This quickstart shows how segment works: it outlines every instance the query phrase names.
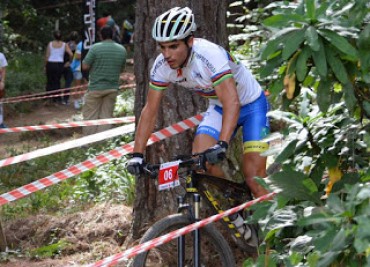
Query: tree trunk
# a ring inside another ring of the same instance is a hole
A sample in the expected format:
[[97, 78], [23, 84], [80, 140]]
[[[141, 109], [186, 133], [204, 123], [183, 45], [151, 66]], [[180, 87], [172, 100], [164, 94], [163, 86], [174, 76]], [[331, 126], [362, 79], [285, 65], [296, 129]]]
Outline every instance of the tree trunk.
[[7, 243], [6, 236], [5, 236], [1, 221], [0, 222], [0, 252], [5, 252], [7, 247]]
[[[138, 0], [136, 8], [135, 40], [134, 43], [135, 47], [134, 58], [135, 64], [134, 69], [136, 78], [135, 109], [135, 116], [138, 120], [142, 109], [146, 102], [146, 98], [148, 90], [149, 74], [150, 69], [158, 53], [156, 44], [151, 35], [151, 30], [155, 18], [170, 8], [177, 6], [183, 7], [187, 6], [193, 10], [198, 28], [195, 34], [196, 37], [202, 37], [226, 47], [228, 43], [226, 28], [226, 12], [228, 4], [227, 0], [218, 1], [210, 0], [189, 1], [179, 0]], [[167, 191], [158, 193], [155, 182], [142, 177], [137, 180], [136, 191], [136, 197], [134, 205], [134, 219], [132, 233], [135, 239], [141, 236], [143, 230], [154, 221], [176, 210], [176, 203], [175, 194], [171, 191]], [[182, 88], [176, 86], [172, 86], [166, 92], [158, 115], [158, 119], [156, 125], [156, 131], [177, 122], [200, 113], [206, 109], [206, 101], [198, 96]], [[189, 130], [184, 133], [169, 138], [154, 145], [147, 149], [146, 154], [146, 161], [154, 163], [168, 160], [179, 154], [187, 154], [191, 153], [191, 146], [193, 138], [194, 130]]]

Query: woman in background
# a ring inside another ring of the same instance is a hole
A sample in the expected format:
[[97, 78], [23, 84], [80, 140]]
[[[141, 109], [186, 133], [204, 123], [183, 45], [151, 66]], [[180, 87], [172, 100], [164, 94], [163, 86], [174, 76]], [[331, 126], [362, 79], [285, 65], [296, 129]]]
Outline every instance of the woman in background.
[[[46, 50], [45, 61], [45, 69], [47, 78], [46, 91], [51, 92], [57, 90], [61, 88], [61, 78], [63, 74], [64, 64], [64, 56], [66, 52], [69, 56], [69, 62], [71, 62], [73, 55], [69, 47], [66, 43], [62, 41], [62, 36], [60, 31], [56, 30], [53, 34], [55, 39], [49, 43]], [[61, 97], [54, 97], [52, 102], [61, 103]]]

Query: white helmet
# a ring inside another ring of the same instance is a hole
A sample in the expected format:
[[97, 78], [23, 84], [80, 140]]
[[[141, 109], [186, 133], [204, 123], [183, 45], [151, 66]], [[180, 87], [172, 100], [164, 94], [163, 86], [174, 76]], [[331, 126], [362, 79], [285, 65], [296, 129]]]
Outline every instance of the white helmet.
[[152, 37], [158, 42], [164, 42], [183, 39], [190, 35], [194, 31], [196, 30], [196, 25], [194, 21], [194, 16], [191, 9], [187, 7], [184, 8], [176, 7], [167, 11], [158, 17], [156, 19], [153, 26], [152, 33]]

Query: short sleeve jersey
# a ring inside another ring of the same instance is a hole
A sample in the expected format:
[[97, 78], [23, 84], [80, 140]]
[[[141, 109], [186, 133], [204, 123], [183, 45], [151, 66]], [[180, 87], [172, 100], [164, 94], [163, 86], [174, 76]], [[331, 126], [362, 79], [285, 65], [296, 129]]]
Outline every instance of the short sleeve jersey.
[[94, 44], [90, 49], [83, 61], [84, 64], [90, 65], [89, 76], [89, 84], [88, 86], [89, 90], [94, 90], [119, 89], [119, 77], [122, 70], [125, 66], [126, 62], [126, 52], [125, 48], [121, 45], [110, 40], [108, 41], [104, 41]]
[[199, 38], [194, 38], [191, 54], [187, 63], [182, 69], [171, 69], [161, 53], [156, 59], [150, 73], [150, 88], [156, 90], [164, 90], [172, 83], [182, 86], [204, 97], [209, 98], [210, 104], [222, 106], [217, 97], [214, 87], [219, 84], [227, 78], [234, 77], [236, 83], [240, 104], [244, 105], [252, 102], [260, 96], [262, 89], [251, 73], [242, 63], [237, 61], [232, 55], [223, 48], [207, 40]]

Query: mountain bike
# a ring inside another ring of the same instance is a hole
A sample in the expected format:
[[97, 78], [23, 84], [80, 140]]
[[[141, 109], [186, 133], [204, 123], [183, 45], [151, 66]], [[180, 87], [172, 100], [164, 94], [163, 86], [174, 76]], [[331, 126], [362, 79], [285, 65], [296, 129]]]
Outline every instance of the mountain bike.
[[[173, 161], [162, 164], [146, 164], [143, 171], [152, 178], [158, 178], [158, 190], [173, 188], [185, 183], [185, 193], [178, 193], [178, 213], [166, 217], [158, 221], [145, 232], [140, 242], [143, 243], [200, 220], [200, 206], [209, 212], [208, 216], [220, 213], [224, 210], [238, 205], [252, 199], [251, 194], [245, 183], [239, 183], [206, 174], [206, 163], [204, 154], [197, 154], [189, 156], [180, 156]], [[145, 252], [141, 253], [133, 259], [132, 267], [153, 266], [219, 266], [230, 267], [235, 266], [235, 258], [229, 244], [219, 229], [210, 224], [188, 235], [183, 236]], [[251, 231], [252, 245], [246, 241], [236, 228], [229, 217], [224, 217], [222, 221], [227, 236], [231, 237], [241, 249], [250, 253], [255, 253], [258, 242], [257, 227], [252, 224]], [[247, 211], [243, 211], [243, 217], [248, 216]]]

